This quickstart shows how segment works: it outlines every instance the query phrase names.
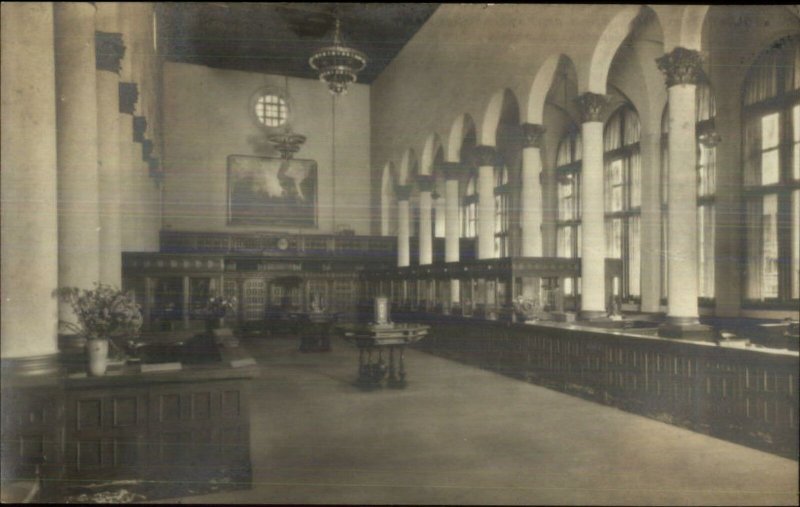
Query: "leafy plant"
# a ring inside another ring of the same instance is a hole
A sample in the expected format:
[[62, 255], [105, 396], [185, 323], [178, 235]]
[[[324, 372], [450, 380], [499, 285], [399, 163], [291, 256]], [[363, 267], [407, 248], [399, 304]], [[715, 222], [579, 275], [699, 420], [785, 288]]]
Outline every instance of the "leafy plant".
[[109, 339], [113, 342], [117, 339], [131, 338], [138, 336], [142, 323], [142, 317], [139, 306], [134, 300], [132, 293], [125, 293], [114, 287], [105, 284], [95, 283], [95, 288], [90, 290], [73, 287], [58, 288], [54, 291], [54, 295], [70, 305], [78, 322], [60, 321], [62, 328], [89, 339]]

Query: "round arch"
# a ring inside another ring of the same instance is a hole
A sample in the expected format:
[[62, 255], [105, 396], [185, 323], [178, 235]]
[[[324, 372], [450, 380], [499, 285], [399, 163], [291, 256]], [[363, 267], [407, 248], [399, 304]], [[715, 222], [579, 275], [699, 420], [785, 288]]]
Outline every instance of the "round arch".
[[442, 144], [439, 135], [434, 132], [426, 139], [422, 153], [420, 169], [420, 174], [432, 175], [434, 172], [434, 165], [437, 152], [442, 149]]
[[502, 122], [519, 124], [520, 113], [518, 100], [513, 92], [510, 89], [506, 88], [495, 93], [490, 100], [486, 108], [478, 135], [478, 140], [480, 145], [489, 146], [497, 146], [497, 141], [498, 127]]
[[416, 175], [418, 170], [418, 164], [415, 152], [414, 152], [413, 148], [409, 148], [404, 151], [400, 166], [400, 170], [398, 178], [398, 184], [405, 185], [412, 183], [413, 179]]
[[445, 152], [445, 160], [449, 162], [460, 162], [462, 149], [464, 140], [470, 133], [475, 131], [475, 125], [473, 119], [467, 112], [458, 116], [453, 123], [450, 130], [448, 141]]
[[639, 14], [642, 8], [641, 6], [632, 5], [624, 7], [615, 15], [602, 32], [595, 47], [587, 69], [579, 68], [579, 93], [590, 92], [605, 95], [607, 78], [611, 63], [619, 47], [630, 32], [632, 22]]

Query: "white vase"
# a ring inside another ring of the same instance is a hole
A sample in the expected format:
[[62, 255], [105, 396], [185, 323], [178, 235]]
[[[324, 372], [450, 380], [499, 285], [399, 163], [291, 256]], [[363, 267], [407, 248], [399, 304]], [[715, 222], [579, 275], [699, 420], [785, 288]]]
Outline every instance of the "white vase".
[[108, 340], [104, 339], [92, 339], [87, 340], [86, 347], [88, 358], [89, 376], [102, 376], [105, 374], [108, 364], [108, 351], [109, 347]]

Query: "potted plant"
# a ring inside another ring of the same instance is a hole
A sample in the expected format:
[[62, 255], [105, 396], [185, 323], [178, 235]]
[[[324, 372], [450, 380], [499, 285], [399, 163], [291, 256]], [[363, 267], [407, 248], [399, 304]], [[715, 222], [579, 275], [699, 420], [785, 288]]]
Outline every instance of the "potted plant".
[[108, 363], [109, 349], [118, 357], [125, 358], [122, 342], [138, 337], [142, 322], [141, 312], [131, 293], [125, 293], [112, 286], [96, 283], [95, 288], [90, 290], [73, 287], [58, 288], [55, 292], [57, 297], [71, 306], [77, 321], [60, 321], [61, 327], [86, 339], [86, 347], [89, 363], [89, 375], [100, 376], [105, 373]]
[[235, 297], [230, 298], [226, 298], [223, 296], [217, 295], [209, 298], [205, 308], [206, 322], [206, 330], [209, 332], [224, 326], [224, 319], [228, 312], [235, 309], [237, 301]]

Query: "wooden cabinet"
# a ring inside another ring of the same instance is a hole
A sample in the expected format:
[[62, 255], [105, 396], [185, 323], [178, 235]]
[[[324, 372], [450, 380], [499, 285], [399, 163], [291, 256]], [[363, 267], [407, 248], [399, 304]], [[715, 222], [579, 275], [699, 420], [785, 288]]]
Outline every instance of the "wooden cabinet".
[[63, 399], [58, 395], [59, 389], [54, 386], [3, 386], [2, 393], [2, 439], [0, 470], [3, 478], [33, 478], [37, 464], [43, 474], [54, 476], [61, 475], [64, 410]]
[[66, 419], [65, 464], [67, 477], [88, 476], [95, 478], [107, 478], [138, 473], [141, 466], [146, 465], [145, 454], [145, 446], [148, 434], [148, 398], [146, 390], [139, 388], [99, 389], [72, 391], [66, 391]]
[[232, 363], [250, 359], [241, 349], [223, 349], [218, 364], [184, 365], [183, 370], [143, 374], [136, 367], [128, 366], [99, 377], [53, 375], [45, 378], [4, 378], [2, 389], [2, 479], [9, 480], [33, 478], [38, 465], [44, 491], [48, 498], [61, 498], [74, 493], [75, 487], [112, 480], [168, 481], [173, 483], [191, 481], [207, 482], [217, 479], [246, 483], [251, 479], [250, 460], [249, 381], [259, 373], [254, 363], [233, 367]]
[[179, 479], [208, 480], [224, 470], [243, 480], [249, 479], [249, 417], [247, 383], [239, 380], [152, 384], [138, 387], [67, 390], [65, 465], [67, 479]]

